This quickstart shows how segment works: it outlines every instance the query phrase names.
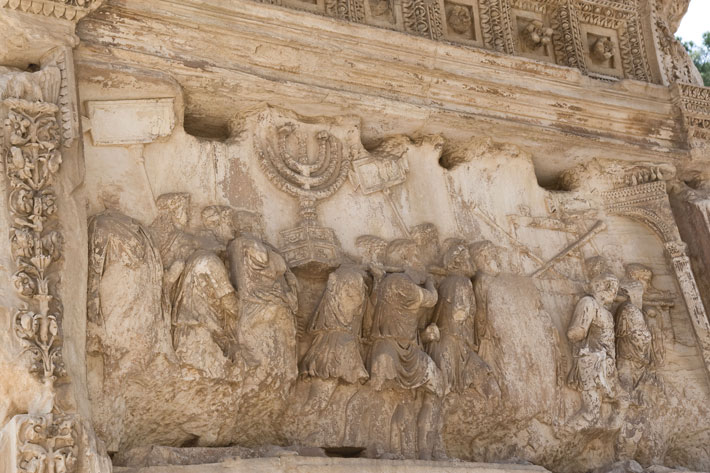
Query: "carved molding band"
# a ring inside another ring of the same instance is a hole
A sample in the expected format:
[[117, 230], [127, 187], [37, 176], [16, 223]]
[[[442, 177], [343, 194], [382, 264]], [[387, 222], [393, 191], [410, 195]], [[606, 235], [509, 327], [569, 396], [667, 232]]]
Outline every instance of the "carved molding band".
[[642, 24], [641, 7], [638, 2], [613, 2], [606, 0], [343, 0], [312, 1], [301, 0], [256, 0], [266, 3], [306, 10], [350, 21], [397, 30], [427, 38], [489, 49], [508, 54], [519, 55], [580, 69], [584, 74], [604, 80], [614, 80], [627, 78], [650, 82], [661, 82], [661, 77], [654, 77], [649, 62]]
[[648, 226], [661, 237], [664, 242], [680, 241], [680, 237], [674, 223], [667, 195], [665, 181], [657, 181], [606, 192], [604, 196], [608, 212], [617, 215], [622, 215], [640, 221]]
[[681, 111], [685, 128], [688, 135], [689, 142], [693, 145], [695, 140], [706, 141], [710, 141], [710, 89], [682, 83], [676, 83], [674, 86], [674, 93], [676, 101]]
[[0, 0], [0, 8], [5, 8], [23, 12], [73, 21], [77, 21], [97, 7], [100, 2], [93, 0]]

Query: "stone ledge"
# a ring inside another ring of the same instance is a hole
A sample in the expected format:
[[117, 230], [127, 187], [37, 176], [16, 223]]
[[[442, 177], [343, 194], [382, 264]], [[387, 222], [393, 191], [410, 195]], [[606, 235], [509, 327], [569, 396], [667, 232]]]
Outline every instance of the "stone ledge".
[[159, 466], [139, 468], [130, 468], [114, 467], [114, 473], [301, 473], [529, 473], [544, 473], [550, 471], [542, 467], [533, 465], [430, 461], [402, 460], [381, 460], [357, 458], [330, 458], [291, 456], [283, 456], [273, 458], [235, 459], [216, 464], [174, 466]]

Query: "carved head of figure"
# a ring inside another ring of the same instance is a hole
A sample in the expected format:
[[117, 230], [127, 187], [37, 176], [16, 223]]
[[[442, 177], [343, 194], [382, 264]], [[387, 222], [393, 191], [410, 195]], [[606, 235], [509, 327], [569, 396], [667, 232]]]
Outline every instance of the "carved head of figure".
[[590, 55], [592, 59], [598, 62], [604, 62], [608, 61], [613, 58], [614, 52], [614, 43], [610, 38], [606, 37], [599, 37], [592, 45], [590, 49]]
[[384, 264], [386, 256], [388, 244], [386, 240], [372, 235], [361, 235], [356, 240], [356, 247], [360, 250], [363, 259], [363, 263], [368, 264], [373, 263]]
[[619, 291], [622, 295], [626, 296], [631, 303], [636, 307], [641, 308], [643, 303], [644, 284], [637, 280], [629, 280], [631, 281], [626, 281], [620, 286]]
[[473, 255], [473, 260], [477, 269], [485, 273], [493, 275], [498, 275], [503, 269], [502, 252], [502, 248], [497, 246], [488, 240], [483, 240], [472, 244], [470, 250]]
[[619, 281], [613, 274], [606, 272], [608, 273], [603, 273], [594, 278], [590, 283], [590, 293], [599, 303], [605, 306], [610, 306], [615, 300], [619, 287]]
[[179, 229], [185, 229], [189, 222], [190, 193], [167, 193], [159, 196], [156, 201], [160, 220], [166, 223], [169, 222], [175, 227]]
[[610, 265], [608, 261], [605, 257], [601, 256], [596, 256], [585, 259], [585, 265], [588, 279], [592, 280], [602, 274], [607, 272], [611, 272]]
[[651, 269], [641, 264], [635, 263], [631, 263], [626, 266], [626, 276], [632, 280], [639, 281], [642, 285], [643, 290], [646, 291], [651, 285], [653, 277], [653, 273]]
[[408, 275], [417, 283], [423, 283], [425, 279], [425, 265], [422, 260], [417, 243], [411, 239], [396, 239], [389, 243], [387, 250], [385, 261], [386, 265], [399, 268], [403, 268]]
[[447, 20], [448, 25], [456, 34], [465, 34], [470, 31], [472, 20], [469, 8], [462, 5], [455, 5], [448, 11]]
[[227, 206], [213, 205], [204, 208], [201, 213], [202, 220], [205, 227], [212, 232], [221, 243], [226, 244], [232, 240], [237, 236], [237, 229], [236, 214], [233, 208]]
[[444, 254], [442, 260], [443, 267], [449, 273], [462, 275], [468, 277], [472, 277], [475, 273], [475, 269], [469, 245], [465, 241], [458, 239], [449, 239], [444, 244]]
[[426, 266], [434, 263], [440, 252], [439, 235], [438, 230], [434, 224], [428, 223], [423, 223], [412, 228], [411, 232], [412, 238], [416, 243], [420, 257], [421, 262]]
[[353, 267], [342, 266], [329, 276], [326, 288], [326, 297], [330, 298], [334, 306], [337, 307], [338, 316], [342, 325], [349, 325], [352, 321], [355, 315], [363, 312], [365, 306], [367, 295], [367, 287], [363, 272]]

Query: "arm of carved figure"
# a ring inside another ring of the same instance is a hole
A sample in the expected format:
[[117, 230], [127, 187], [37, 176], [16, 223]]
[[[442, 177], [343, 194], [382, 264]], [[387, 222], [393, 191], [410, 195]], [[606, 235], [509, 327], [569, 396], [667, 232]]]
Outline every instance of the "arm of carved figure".
[[234, 290], [224, 296], [220, 300], [220, 306], [225, 316], [223, 323], [224, 333], [222, 337], [224, 341], [222, 345], [226, 356], [232, 361], [237, 360], [238, 345], [237, 330], [239, 300], [238, 295]]
[[244, 250], [244, 258], [249, 267], [254, 271], [263, 271], [269, 266], [269, 254], [268, 249], [261, 244], [254, 242], [251, 246], [247, 246]]
[[434, 284], [433, 278], [428, 274], [427, 277], [424, 288], [420, 288], [421, 294], [421, 301], [420, 306], [427, 308], [434, 307], [438, 300], [438, 293]]
[[379, 284], [384, 278], [386, 274], [384, 268], [380, 265], [375, 263], [371, 263], [368, 268], [370, 273], [373, 275], [373, 293]]
[[574, 343], [578, 342], [584, 339], [586, 336], [596, 313], [596, 303], [593, 298], [589, 296], [585, 296], [578, 302], [574, 312], [572, 320], [568, 329], [567, 336], [570, 341]]
[[629, 324], [628, 323], [628, 319], [625, 314], [625, 305], [623, 305], [617, 309], [615, 320], [615, 338], [622, 338], [628, 336], [630, 332]]
[[223, 310], [227, 317], [232, 316], [235, 320], [238, 316], [239, 298], [237, 293], [235, 291], [231, 291], [225, 295], [220, 298], [220, 306]]
[[169, 287], [177, 280], [182, 273], [185, 267], [185, 260], [176, 260], [169, 268], [166, 272], [164, 278], [166, 286]]

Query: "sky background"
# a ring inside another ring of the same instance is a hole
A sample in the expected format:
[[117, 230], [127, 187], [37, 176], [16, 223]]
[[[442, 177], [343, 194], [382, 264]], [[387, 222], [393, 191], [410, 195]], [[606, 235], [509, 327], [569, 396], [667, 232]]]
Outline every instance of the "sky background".
[[710, 0], [691, 0], [687, 14], [684, 17], [676, 35], [681, 37], [683, 41], [692, 41], [696, 44], [702, 44], [702, 34], [707, 31], [710, 31]]

